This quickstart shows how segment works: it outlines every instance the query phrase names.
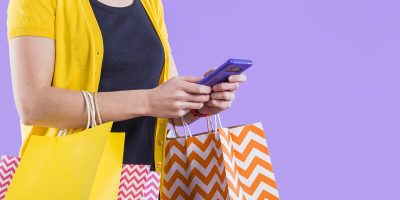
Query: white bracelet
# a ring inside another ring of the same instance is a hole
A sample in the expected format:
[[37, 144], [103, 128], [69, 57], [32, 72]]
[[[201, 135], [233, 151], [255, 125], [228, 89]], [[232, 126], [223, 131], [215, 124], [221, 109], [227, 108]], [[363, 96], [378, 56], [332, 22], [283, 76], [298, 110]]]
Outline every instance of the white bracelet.
[[87, 116], [87, 124], [86, 129], [89, 129], [91, 124], [91, 118], [90, 109], [91, 111], [89, 100], [86, 92], [85, 91], [81, 91], [82, 95], [83, 93], [85, 104], [86, 104]]
[[98, 93], [96, 92], [95, 91], [94, 96], [95, 105], [98, 121], [99, 119], [99, 124], [102, 124], [102, 121], [100, 113], [100, 109], [98, 105]]

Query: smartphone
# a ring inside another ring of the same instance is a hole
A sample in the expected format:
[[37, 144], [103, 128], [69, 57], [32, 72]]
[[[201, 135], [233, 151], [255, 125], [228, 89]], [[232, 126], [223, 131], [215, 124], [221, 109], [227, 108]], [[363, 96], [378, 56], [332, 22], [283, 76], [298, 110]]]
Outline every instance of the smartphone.
[[204, 78], [200, 81], [197, 83], [204, 85], [211, 86], [211, 87], [217, 84], [224, 82], [228, 82], [228, 80], [229, 76], [234, 75], [240, 74], [249, 68], [254, 64], [251, 60], [237, 59], [229, 59], [223, 64]]

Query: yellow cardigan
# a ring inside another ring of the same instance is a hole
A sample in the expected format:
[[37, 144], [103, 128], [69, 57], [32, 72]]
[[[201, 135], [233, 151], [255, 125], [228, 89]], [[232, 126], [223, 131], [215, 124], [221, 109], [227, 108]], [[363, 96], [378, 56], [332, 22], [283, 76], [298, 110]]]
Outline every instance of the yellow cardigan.
[[[55, 55], [56, 55], [52, 86], [59, 88], [63, 88], [73, 90], [84, 90], [94, 92], [98, 90], [104, 50], [101, 32], [90, 4], [89, 0], [10, 0], [8, 10], [8, 17], [7, 22], [9, 39], [20, 36], [36, 36], [50, 38], [55, 40]], [[144, 7], [163, 45], [165, 54], [164, 68], [160, 77], [159, 84], [163, 83], [169, 79], [169, 63], [170, 47], [168, 41], [168, 35], [165, 27], [163, 6], [161, 0], [141, 0]], [[165, 143], [168, 119], [158, 118], [156, 124], [154, 158], [155, 159], [156, 171], [163, 173], [164, 167], [164, 145]], [[21, 157], [31, 135], [51, 136], [55, 137], [59, 129], [34, 126], [28, 126], [21, 123], [22, 143], [20, 153]], [[74, 130], [69, 130], [69, 134], [81, 131], [83, 129], [76, 129]]]

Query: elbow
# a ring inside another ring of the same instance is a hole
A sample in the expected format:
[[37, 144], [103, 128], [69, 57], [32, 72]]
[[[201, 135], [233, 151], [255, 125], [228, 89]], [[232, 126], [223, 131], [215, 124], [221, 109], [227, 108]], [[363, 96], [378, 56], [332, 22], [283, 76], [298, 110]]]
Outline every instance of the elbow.
[[33, 119], [26, 116], [22, 116], [20, 117], [22, 124], [29, 126], [34, 126], [36, 124], [34, 120]]
[[22, 102], [17, 108], [21, 122], [25, 125], [31, 126], [36, 125], [37, 125], [38, 119], [37, 105], [35, 103], [31, 102]]

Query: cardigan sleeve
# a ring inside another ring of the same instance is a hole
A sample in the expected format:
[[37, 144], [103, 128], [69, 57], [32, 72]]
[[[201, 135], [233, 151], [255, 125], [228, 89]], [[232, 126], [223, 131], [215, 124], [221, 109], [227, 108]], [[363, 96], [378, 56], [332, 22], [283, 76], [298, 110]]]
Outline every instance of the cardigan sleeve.
[[164, 9], [163, 5], [162, 0], [156, 0], [157, 4], [156, 2], [157, 20], [158, 20], [157, 22], [161, 33], [165, 39], [165, 42], [167, 47], [170, 52], [171, 50], [171, 49], [168, 38], [168, 34], [165, 21], [164, 14]]
[[9, 0], [8, 13], [7, 22], [8, 38], [10, 39], [14, 37], [23, 36], [35, 36], [44, 37], [52, 39], [55, 39], [55, 14], [56, 0]]

